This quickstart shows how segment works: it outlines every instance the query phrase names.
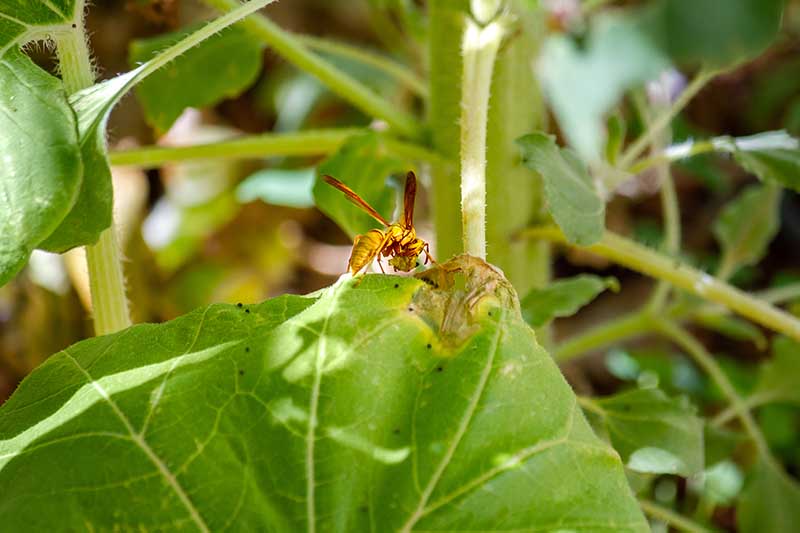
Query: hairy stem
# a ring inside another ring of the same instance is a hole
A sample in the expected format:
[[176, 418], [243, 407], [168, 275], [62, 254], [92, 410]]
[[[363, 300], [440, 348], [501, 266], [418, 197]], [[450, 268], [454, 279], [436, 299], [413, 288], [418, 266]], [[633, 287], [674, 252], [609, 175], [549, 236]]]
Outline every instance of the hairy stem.
[[505, 31], [504, 22], [496, 20], [482, 27], [470, 18], [466, 19], [462, 44], [463, 69], [461, 107], [461, 201], [463, 237], [465, 252], [486, 260], [486, 138], [490, 89], [495, 59]]
[[[111, 226], [104, 231], [96, 244], [86, 246], [86, 257], [89, 276], [95, 334], [102, 335], [119, 331], [131, 325], [125, 288], [121, 257], [113, 220]], [[65, 89], [70, 94], [91, 86], [95, 81], [82, 21], [78, 21], [73, 31], [56, 35], [55, 38], [60, 68]]]
[[[796, 340], [800, 340], [800, 320], [766, 302], [744, 292], [707, 274], [623, 237], [606, 232], [600, 242], [583, 248], [641, 273], [663, 280], [709, 301], [717, 303], [774, 331], [782, 333]], [[523, 237], [544, 239], [554, 242], [567, 243], [565, 237], [558, 228], [548, 226], [528, 229], [521, 233]]]
[[[370, 116], [381, 119], [405, 136], [415, 138], [420, 136], [421, 129], [416, 118], [382, 98], [367, 87], [333, 65], [312, 52], [293, 34], [282, 29], [265, 16], [258, 15], [248, 19], [242, 23], [255, 35], [271, 47], [285, 59], [302, 70], [314, 76], [333, 92]], [[204, 0], [207, 4], [224, 12], [231, 11], [240, 5], [238, 0]]]
[[[201, 159], [260, 158], [291, 156], [310, 156], [333, 154], [350, 136], [367, 131], [362, 128], [341, 128], [337, 129], [307, 130], [294, 133], [271, 133], [241, 137], [213, 143], [174, 147], [149, 146], [111, 152], [110, 158], [113, 165], [134, 165], [148, 168], [157, 167], [166, 163]], [[388, 152], [401, 157], [446, 166], [452, 164], [439, 155], [420, 145], [401, 141], [385, 135], [381, 141]]]
[[432, 209], [436, 233], [435, 244], [436, 256], [445, 259], [462, 252], [459, 177], [459, 159], [460, 135], [459, 124], [462, 63], [459, 37], [463, 33], [464, 15], [460, 8], [448, 0], [429, 0], [428, 5], [429, 36], [427, 52], [429, 91], [427, 114], [434, 149], [446, 158], [455, 162], [452, 166], [432, 165]]

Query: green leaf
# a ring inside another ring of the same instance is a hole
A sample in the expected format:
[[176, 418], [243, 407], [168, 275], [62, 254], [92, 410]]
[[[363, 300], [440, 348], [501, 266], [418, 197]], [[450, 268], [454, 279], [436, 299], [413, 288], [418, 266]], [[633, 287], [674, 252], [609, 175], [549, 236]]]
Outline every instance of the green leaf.
[[715, 505], [727, 506], [731, 504], [741, 490], [743, 485], [743, 476], [738, 466], [730, 460], [724, 460], [707, 469], [704, 473], [702, 479], [702, 490], [705, 498]]
[[800, 521], [800, 485], [785, 474], [772, 460], [760, 458], [748, 474], [736, 513], [739, 531], [743, 533], [784, 533], [795, 530]]
[[781, 193], [779, 188], [769, 185], [755, 185], [747, 188], [732, 201], [724, 207], [713, 226], [713, 231], [722, 249], [723, 255], [721, 260], [723, 268], [728, 267], [732, 273], [733, 267], [749, 266], [758, 263], [765, 254], [770, 243], [779, 229], [779, 206]]
[[78, 122], [79, 143], [84, 166], [84, 177], [77, 200], [67, 216], [53, 233], [39, 247], [54, 252], [62, 252], [78, 246], [95, 243], [103, 231], [112, 225], [113, 193], [110, 167], [107, 159], [106, 138], [106, 123], [112, 108], [127, 92], [135, 81], [140, 69], [136, 69], [78, 92], [69, 97], [69, 101], [77, 116]]
[[614, 107], [626, 91], [654, 78], [670, 65], [667, 57], [654, 43], [637, 17], [605, 14], [594, 19], [585, 43], [582, 47], [567, 35], [561, 34], [549, 37], [543, 45], [537, 70], [544, 92], [569, 143], [585, 161], [592, 163], [599, 161], [603, 152], [605, 115]]
[[139, 325], [117, 334], [90, 339], [52, 357], [26, 379], [0, 410], [0, 493], [7, 495], [0, 507], [0, 520], [8, 531], [97, 529], [203, 530], [338, 531], [519, 531], [646, 532], [650, 530], [627, 486], [620, 458], [594, 435], [557, 367], [513, 308], [513, 295], [496, 292], [499, 284], [470, 274], [462, 291], [437, 290], [414, 278], [369, 275], [348, 279], [308, 297], [285, 296], [252, 306], [215, 305], [161, 325]]
[[82, 179], [82, 166], [75, 117], [60, 81], [42, 70], [13, 46], [0, 59], [0, 182], [0, 232], [3, 236], [0, 240], [0, 285], [5, 284], [25, 265], [32, 250], [51, 234], [68, 213], [75, 202]]
[[[737, 150], [733, 153], [735, 158], [743, 168], [757, 176], [762, 180], [774, 182], [784, 187], [800, 192], [800, 147], [796, 146], [792, 148], [768, 149], [756, 150]], [[793, 139], [796, 145], [798, 139]]]
[[243, 203], [249, 202], [259, 199], [269, 204], [297, 208], [306, 208], [315, 206], [312, 191], [316, 175], [316, 169], [312, 167], [304, 169], [267, 169], [256, 172], [240, 183], [236, 190], [237, 199]]
[[571, 316], [594, 299], [602, 292], [609, 288], [615, 291], [619, 290], [619, 282], [614, 278], [603, 278], [592, 275], [582, 274], [573, 278], [558, 280], [542, 289], [532, 289], [520, 303], [524, 319], [533, 327], [540, 327], [554, 318]]
[[392, 213], [395, 203], [396, 192], [387, 186], [387, 179], [392, 174], [403, 173], [406, 169], [401, 160], [387, 154], [378, 135], [372, 132], [353, 136], [335, 153], [320, 164], [317, 171], [317, 179], [313, 189], [314, 200], [319, 209], [338, 224], [350, 237], [365, 233], [372, 228], [382, 228], [381, 224], [348, 200], [343, 194], [320, 179], [324, 175], [330, 175], [345, 183], [383, 216], [387, 221], [392, 222]]
[[516, 140], [522, 151], [523, 162], [526, 167], [539, 173], [544, 181], [547, 208], [570, 242], [580, 245], [590, 245], [600, 240], [604, 232], [605, 205], [597, 190], [594, 182], [583, 164], [571, 150], [557, 147], [554, 136], [534, 132]]
[[685, 398], [674, 399], [655, 388], [632, 390], [594, 401], [600, 409], [604, 426], [615, 449], [619, 452], [629, 468], [641, 472], [675, 474], [689, 476], [702, 471], [704, 466], [703, 423], [695, 414], [695, 410]]
[[755, 390], [755, 394], [768, 396], [776, 401], [783, 401], [800, 405], [800, 343], [785, 337], [777, 337], [773, 343], [773, 358], [760, 366], [759, 378]]
[[28, 41], [43, 38], [54, 28], [65, 32], [77, 18], [82, 15], [83, 3], [72, 0], [55, 0], [34, 2], [21, 0], [0, 0], [0, 58], [16, 44], [23, 44]]
[[784, 0], [663, 0], [655, 12], [655, 20], [660, 32], [659, 36], [666, 52], [678, 63], [700, 63], [719, 68], [728, 68], [757, 56], [776, 38], [781, 24]]
[[[166, 132], [186, 107], [207, 107], [227, 98], [235, 97], [254, 82], [260, 72], [263, 44], [240, 26], [231, 26], [188, 51], [172, 62], [149, 77], [137, 86], [136, 93], [143, 107], [148, 121], [160, 132]], [[130, 64], [135, 65], [147, 61], [159, 52], [174, 44], [196, 30], [197, 26], [177, 32], [133, 41], [129, 51]]]

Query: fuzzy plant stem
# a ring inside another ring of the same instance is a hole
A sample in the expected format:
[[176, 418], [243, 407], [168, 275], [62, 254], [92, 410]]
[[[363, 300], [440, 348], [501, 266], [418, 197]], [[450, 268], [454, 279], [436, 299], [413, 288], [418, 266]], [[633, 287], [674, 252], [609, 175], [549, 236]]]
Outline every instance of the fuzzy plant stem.
[[[95, 335], [101, 335], [112, 333], [129, 327], [131, 323], [126, 295], [120, 250], [113, 221], [112, 225], [102, 233], [96, 244], [86, 246], [86, 260], [89, 275]], [[54, 36], [56, 42], [58, 58], [63, 81], [66, 91], [71, 94], [94, 84], [94, 76], [82, 21], [78, 21], [74, 30]]]
[[461, 187], [462, 229], [465, 252], [483, 259], [486, 259], [486, 140], [488, 107], [493, 68], [497, 52], [505, 32], [505, 23], [501, 20], [495, 20], [482, 27], [470, 18], [466, 19], [462, 44], [463, 69], [461, 107]]

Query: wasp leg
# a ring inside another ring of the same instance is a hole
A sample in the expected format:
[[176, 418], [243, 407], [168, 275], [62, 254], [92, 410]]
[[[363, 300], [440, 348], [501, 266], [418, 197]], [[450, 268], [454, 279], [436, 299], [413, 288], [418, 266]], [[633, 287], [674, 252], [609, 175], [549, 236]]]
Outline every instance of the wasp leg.
[[429, 243], [425, 243], [424, 249], [426, 257], [424, 263], [427, 264], [429, 262], [433, 264], [437, 264], [436, 263], [435, 259], [431, 256], [429, 249]]
[[386, 273], [383, 267], [380, 254], [377, 254], [377, 262], [382, 273]]

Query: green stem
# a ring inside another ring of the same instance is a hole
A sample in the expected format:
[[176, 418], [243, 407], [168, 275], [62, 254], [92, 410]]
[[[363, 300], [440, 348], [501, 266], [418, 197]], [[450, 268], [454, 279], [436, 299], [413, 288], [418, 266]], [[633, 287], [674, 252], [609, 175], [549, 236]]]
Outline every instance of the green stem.
[[639, 499], [639, 504], [645, 514], [655, 519], [665, 523], [675, 529], [691, 533], [710, 533], [710, 530], [683, 516], [672, 510], [648, 500]]
[[[151, 146], [116, 151], [110, 153], [110, 160], [112, 165], [129, 165], [153, 168], [167, 163], [203, 159], [227, 159], [250, 158], [262, 159], [270, 157], [327, 155], [336, 152], [349, 137], [367, 131], [362, 128], [343, 128], [337, 129], [306, 130], [292, 133], [271, 133], [241, 137], [229, 140], [212, 143], [173, 147]], [[422, 161], [443, 166], [454, 165], [438, 154], [421, 145], [405, 142], [389, 137], [382, 137], [381, 141], [387, 152], [405, 159]]]
[[428, 77], [430, 86], [427, 113], [434, 149], [445, 157], [457, 163], [449, 168], [437, 165], [432, 166], [432, 208], [436, 235], [435, 244], [436, 256], [445, 259], [463, 252], [463, 244], [461, 238], [461, 224], [459, 180], [459, 164], [460, 132], [459, 128], [462, 64], [459, 36], [463, 35], [464, 17], [461, 7], [448, 0], [428, 0], [428, 28], [427, 51]]
[[735, 389], [721, 368], [704, 346], [684, 329], [670, 320], [654, 317], [659, 332], [660, 332], [686, 351], [703, 370], [711, 377], [736, 413], [746, 432], [754, 443], [760, 455], [767, 460], [771, 458], [769, 448], [760, 429], [754, 420], [745, 402]]
[[[705, 273], [613, 233], [606, 232], [600, 242], [583, 248], [638, 272], [663, 280], [709, 301], [717, 303], [761, 325], [800, 341], [800, 320], [785, 312]], [[567, 243], [563, 233], [556, 228], [547, 226], [528, 229], [521, 233], [523, 237], [544, 239], [554, 242]]]
[[320, 52], [327, 53], [355, 61], [374, 68], [383, 72], [401, 82], [420, 97], [427, 98], [428, 90], [424, 81], [412, 71], [404, 65], [378, 53], [367, 51], [361, 47], [308, 35], [298, 35], [297, 39], [308, 48]]
[[620, 159], [619, 168], [625, 169], [631, 166], [634, 161], [641, 155], [649, 144], [670, 124], [673, 119], [703, 87], [709, 81], [716, 75], [716, 71], [708, 69], [702, 69], [694, 78], [675, 101], [670, 108], [657, 117], [647, 129], [623, 154]]
[[[770, 391], [761, 392], [753, 394], [743, 399], [743, 405], [749, 410], [780, 400], [780, 394]], [[714, 427], [721, 427], [737, 416], [738, 412], [734, 406], [730, 406], [721, 411], [711, 419], [710, 424]]]
[[461, 109], [461, 203], [463, 238], [466, 253], [486, 260], [486, 139], [490, 90], [495, 59], [501, 42], [506, 30], [503, 21], [496, 20], [482, 27], [468, 17], [465, 24], [462, 46], [463, 67]]
[[[519, 148], [513, 141], [528, 132], [546, 129], [547, 112], [529, 60], [535, 56], [545, 33], [541, 12], [531, 10], [520, 1], [506, 5], [515, 17], [513, 35], [504, 40], [495, 60], [488, 114], [486, 166], [486, 234], [487, 260], [500, 268], [519, 294], [527, 294], [532, 288], [544, 286], [550, 278], [551, 258], [549, 242], [512, 241], [508, 236], [536, 221], [547, 220], [541, 177], [521, 165]], [[544, 327], [536, 330], [540, 343], [548, 344], [550, 328]], [[485, 12], [492, 14], [492, 5]]]
[[[653, 313], [645, 309], [632, 312], [619, 318], [605, 322], [582, 333], [577, 334], [561, 343], [554, 352], [554, 357], [559, 360], [566, 360], [578, 357], [588, 352], [606, 347], [612, 344], [624, 342], [653, 331], [654, 327], [651, 317]], [[713, 313], [718, 314], [727, 314], [728, 310], [714, 304], [708, 304], [700, 306], [684, 303], [671, 306], [662, 314], [677, 322], [691, 319], [697, 315]], [[800, 282], [782, 287], [769, 289], [753, 294], [753, 297], [773, 305], [780, 304], [800, 297]]]
[[[125, 289], [121, 258], [113, 219], [111, 226], [101, 234], [96, 244], [86, 246], [86, 258], [90, 284], [95, 334], [102, 335], [115, 332], [129, 327], [131, 323]], [[60, 68], [65, 89], [70, 94], [91, 86], [95, 82], [82, 19], [72, 31], [55, 35]]]
[[[251, 32], [271, 47], [285, 59], [302, 70], [316, 77], [333, 92], [363, 111], [368, 115], [381, 119], [406, 137], [417, 138], [422, 134], [417, 118], [382, 98], [364, 85], [307, 49], [298, 38], [291, 33], [282, 29], [266, 17], [258, 15], [247, 19], [243, 23]], [[231, 11], [240, 5], [237, 0], [203, 0], [208, 4], [224, 12]]]
[[659, 164], [665, 163], [669, 163], [704, 153], [712, 152], [718, 150], [718, 146], [713, 141], [709, 140], [707, 141], [699, 141], [692, 143], [687, 149], [667, 149], [661, 152], [640, 160], [635, 163], [628, 169], [631, 174], [639, 174]]
[[[668, 162], [657, 165], [657, 177], [660, 188], [660, 196], [664, 229], [664, 241], [662, 246], [667, 255], [677, 256], [680, 250], [681, 242], [681, 227], [679, 202]], [[668, 299], [671, 288], [671, 284], [661, 279], [652, 294], [647, 306], [654, 313], [662, 309]], [[653, 124], [653, 120], [645, 99], [639, 90], [634, 95], [634, 101], [645, 123], [650, 128]], [[651, 143], [651, 152], [656, 154], [661, 152], [671, 136], [671, 129], [666, 125], [662, 134], [653, 136]]]
[[554, 358], [559, 361], [565, 361], [579, 356], [590, 351], [649, 332], [653, 329], [651, 317], [648, 312], [640, 310], [609, 321], [567, 340], [559, 345], [554, 352]]

